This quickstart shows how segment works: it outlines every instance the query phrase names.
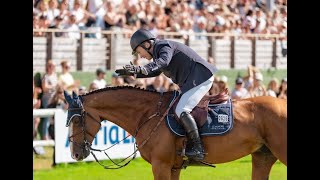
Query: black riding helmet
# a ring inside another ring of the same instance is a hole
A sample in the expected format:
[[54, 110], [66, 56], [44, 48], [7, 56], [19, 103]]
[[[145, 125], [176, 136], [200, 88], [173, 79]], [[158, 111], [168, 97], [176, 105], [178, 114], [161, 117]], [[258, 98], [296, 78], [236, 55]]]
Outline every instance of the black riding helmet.
[[[136, 31], [132, 36], [130, 40], [130, 44], [133, 51], [132, 50], [132, 54], [135, 54], [135, 51], [138, 46], [144, 42], [149, 40], [153, 40], [157, 38], [149, 31], [144, 29], [140, 29]], [[147, 48], [146, 50], [148, 51]]]

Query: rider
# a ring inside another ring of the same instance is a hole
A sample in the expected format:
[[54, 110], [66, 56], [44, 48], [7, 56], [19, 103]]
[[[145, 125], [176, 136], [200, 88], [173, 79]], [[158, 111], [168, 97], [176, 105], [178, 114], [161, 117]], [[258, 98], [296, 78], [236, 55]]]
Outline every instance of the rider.
[[175, 112], [180, 119], [182, 124], [187, 133], [188, 142], [191, 143], [191, 149], [186, 149], [186, 155], [190, 158], [199, 161], [204, 160], [204, 149], [202, 145], [196, 123], [193, 117], [190, 113], [212, 86], [214, 78], [213, 74], [217, 71], [217, 68], [203, 59], [193, 50], [189, 47], [181, 43], [173, 41], [157, 39], [152, 33], [144, 29], [138, 29], [132, 36], [130, 40], [130, 44], [133, 51], [132, 54], [138, 54], [143, 58], [150, 60], [153, 59], [153, 61], [143, 66], [139, 66], [133, 65], [130, 61], [130, 65], [125, 65], [123, 70], [122, 68], [115, 71], [121, 75], [134, 75], [138, 78], [142, 78], [158, 76], [163, 72], [168, 77], [179, 86], [182, 94], [181, 98], [178, 103]]

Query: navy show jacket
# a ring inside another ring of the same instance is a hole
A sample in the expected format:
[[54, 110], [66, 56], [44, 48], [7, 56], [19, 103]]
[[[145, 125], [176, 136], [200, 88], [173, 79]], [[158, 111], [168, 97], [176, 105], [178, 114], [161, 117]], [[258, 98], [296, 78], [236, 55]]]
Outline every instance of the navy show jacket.
[[137, 74], [137, 78], [155, 77], [161, 74], [162, 72], [180, 87], [181, 92], [184, 93], [190, 89], [202, 83], [210, 78], [217, 70], [215, 66], [209, 63], [198, 55], [195, 51], [186, 45], [181, 43], [169, 40], [164, 40], [156, 39], [154, 44], [153, 51], [153, 62], [144, 65], [149, 75]]

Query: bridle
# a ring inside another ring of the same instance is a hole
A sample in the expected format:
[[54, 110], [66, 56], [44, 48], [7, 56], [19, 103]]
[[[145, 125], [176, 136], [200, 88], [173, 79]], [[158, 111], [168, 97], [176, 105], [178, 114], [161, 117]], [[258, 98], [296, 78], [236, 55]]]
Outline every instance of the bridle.
[[[92, 144], [87, 140], [86, 136], [87, 134], [90, 136], [94, 139], [95, 136], [90, 133], [86, 130], [85, 121], [85, 116], [87, 115], [91, 117], [95, 122], [99, 123], [99, 124], [101, 128], [101, 121], [96, 120], [91, 114], [85, 111], [81, 102], [81, 107], [77, 108], [68, 108], [68, 111], [79, 111], [79, 112], [74, 114], [67, 120], [66, 127], [69, 127], [71, 122], [74, 117], [78, 116], [80, 120], [81, 128], [82, 129], [81, 132], [72, 135], [68, 137], [69, 142], [75, 143], [73, 144], [77, 146], [78, 146], [85, 150], [90, 150]], [[72, 142], [72, 138], [83, 133], [83, 139], [84, 145], [79, 144], [73, 141]]]
[[[129, 164], [136, 156], [138, 150], [135, 145], [134, 148], [134, 152], [126, 158], [121, 161], [117, 163], [113, 161], [110, 157], [105, 151], [118, 144], [126, 139], [132, 135], [129, 135], [125, 137], [125, 138], [120, 141], [119, 141], [110, 147], [106, 149], [102, 150], [91, 148], [92, 144], [87, 140], [86, 136], [87, 134], [93, 138], [93, 140], [95, 136], [90, 133], [86, 130], [85, 121], [85, 116], [87, 115], [89, 116], [99, 124], [101, 128], [101, 120], [99, 121], [94, 118], [90, 113], [85, 111], [81, 101], [80, 102], [81, 107], [72, 108], [68, 108], [68, 111], [79, 111], [75, 113], [68, 119], [67, 118], [66, 127], [69, 127], [71, 122], [72, 121], [74, 117], [78, 116], [80, 120], [81, 126], [81, 132], [72, 135], [68, 137], [69, 142], [71, 142], [85, 151], [90, 151], [90, 152], [98, 163], [106, 169], [118, 169], [123, 167]], [[96, 155], [92, 152], [94, 151], [99, 151], [99, 152], [103, 151], [110, 161], [114, 163], [112, 164], [118, 166], [116, 167], [112, 167], [106, 166], [100, 163], [100, 162], [96, 157]], [[83, 140], [84, 144], [83, 145], [72, 141], [72, 138], [82, 133], [84, 138]], [[123, 165], [119, 165], [119, 164], [127, 159], [132, 156], [132, 158], [124, 164]]]

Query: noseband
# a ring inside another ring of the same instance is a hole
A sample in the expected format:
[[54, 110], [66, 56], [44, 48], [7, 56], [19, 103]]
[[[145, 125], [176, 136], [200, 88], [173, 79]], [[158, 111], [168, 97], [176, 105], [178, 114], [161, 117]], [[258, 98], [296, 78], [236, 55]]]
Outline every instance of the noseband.
[[[69, 142], [73, 142], [76, 145], [80, 147], [84, 150], [90, 150], [91, 144], [87, 139], [86, 136], [87, 134], [91, 136], [94, 140], [94, 135], [93, 135], [86, 130], [85, 121], [85, 116], [87, 115], [91, 117], [94, 120], [101, 125], [101, 121], [96, 120], [91, 114], [85, 111], [83, 107], [78, 107], [80, 108], [69, 108], [68, 111], [79, 111], [79, 112], [74, 114], [67, 120], [66, 127], [69, 127], [71, 122], [75, 116], [78, 116], [80, 120], [82, 131], [76, 134], [74, 134], [68, 137]], [[84, 145], [79, 144], [73, 141], [72, 140], [71, 138], [83, 133], [84, 140], [83, 138]]]

